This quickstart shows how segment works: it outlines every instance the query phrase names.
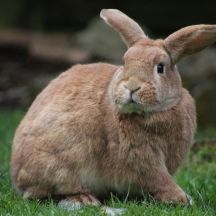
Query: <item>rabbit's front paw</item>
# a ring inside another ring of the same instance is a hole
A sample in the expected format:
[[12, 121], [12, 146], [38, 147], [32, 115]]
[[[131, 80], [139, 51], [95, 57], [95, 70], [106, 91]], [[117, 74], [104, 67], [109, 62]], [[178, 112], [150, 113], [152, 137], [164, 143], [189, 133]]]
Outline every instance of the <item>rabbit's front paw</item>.
[[177, 190], [169, 190], [157, 193], [155, 197], [158, 200], [165, 203], [172, 203], [187, 204], [187, 203], [191, 204], [191, 200], [192, 200], [191, 198], [189, 199], [185, 192], [179, 189]]

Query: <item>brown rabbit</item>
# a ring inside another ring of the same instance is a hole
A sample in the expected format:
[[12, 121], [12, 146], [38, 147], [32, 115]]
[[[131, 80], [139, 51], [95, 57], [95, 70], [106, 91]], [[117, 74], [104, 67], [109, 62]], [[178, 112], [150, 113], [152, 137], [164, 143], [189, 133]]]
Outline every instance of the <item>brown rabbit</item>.
[[13, 144], [11, 166], [12, 179], [17, 189], [22, 193], [25, 198], [43, 198], [49, 195], [62, 195], [65, 202], [70, 205], [75, 203], [98, 204], [97, 198], [112, 191], [123, 195], [129, 193], [138, 197], [144, 193], [151, 193], [158, 201], [186, 203], [187, 197], [184, 191], [176, 184], [171, 176], [181, 164], [192, 145], [196, 128], [196, 114], [194, 102], [188, 91], [183, 88], [176, 63], [185, 56], [201, 50], [216, 41], [216, 25], [195, 25], [184, 28], [172, 34], [164, 40], [152, 40], [147, 37], [137, 23], [118, 10], [112, 9], [103, 9], [100, 16], [111, 26], [119, 31], [128, 48], [124, 56], [124, 66], [119, 66], [102, 63], [75, 66], [63, 73], [49, 84], [35, 100], [16, 132]]

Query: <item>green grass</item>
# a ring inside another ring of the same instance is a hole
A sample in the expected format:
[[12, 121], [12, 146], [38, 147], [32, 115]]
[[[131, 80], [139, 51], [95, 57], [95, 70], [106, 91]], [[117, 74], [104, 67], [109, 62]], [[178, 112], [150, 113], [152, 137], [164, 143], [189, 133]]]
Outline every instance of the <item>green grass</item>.
[[[206, 147], [205, 147], [195, 153], [191, 153], [186, 161], [184, 166], [178, 171], [175, 177], [179, 185], [189, 194], [193, 197], [194, 203], [192, 207], [188, 206], [172, 206], [158, 203], [150, 199], [146, 199], [141, 203], [139, 204], [134, 201], [128, 201], [122, 202], [115, 198], [111, 198], [111, 200], [106, 204], [113, 207], [125, 207], [127, 210], [125, 215], [185, 215], [189, 216], [192, 215], [202, 215], [211, 216], [216, 215], [216, 152], [210, 150]], [[54, 216], [59, 215], [102, 215], [99, 208], [87, 207], [81, 210], [72, 213], [62, 209], [59, 209], [52, 200], [45, 202], [23, 200], [15, 191], [10, 181], [9, 168], [11, 145], [14, 132], [19, 122], [23, 116], [23, 112], [17, 111], [0, 111], [0, 215], [46, 215]], [[216, 139], [216, 131], [213, 127], [208, 130], [197, 133], [197, 138], [200, 139], [207, 138]]]

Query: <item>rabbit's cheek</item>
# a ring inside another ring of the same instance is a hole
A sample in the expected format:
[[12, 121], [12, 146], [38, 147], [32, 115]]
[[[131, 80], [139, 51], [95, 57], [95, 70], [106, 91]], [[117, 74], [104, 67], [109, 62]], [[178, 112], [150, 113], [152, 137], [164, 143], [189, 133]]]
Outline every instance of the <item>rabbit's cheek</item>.
[[138, 102], [144, 105], [153, 105], [157, 104], [158, 100], [157, 99], [156, 91], [155, 87], [151, 84], [150, 83], [146, 83], [141, 89], [141, 90], [137, 92], [134, 96], [134, 99]]
[[175, 86], [172, 86], [166, 82], [163, 83], [160, 84], [162, 85], [156, 84], [158, 85], [156, 90], [158, 102], [160, 104], [161, 108], [161, 110], [165, 110], [169, 109], [177, 104], [180, 98], [181, 94], [180, 95], [180, 90], [175, 83]]
[[129, 95], [129, 91], [126, 90], [123, 86], [124, 85], [120, 85], [116, 90], [114, 90], [113, 94], [115, 102], [115, 104], [120, 104], [120, 105], [124, 104], [128, 102]]

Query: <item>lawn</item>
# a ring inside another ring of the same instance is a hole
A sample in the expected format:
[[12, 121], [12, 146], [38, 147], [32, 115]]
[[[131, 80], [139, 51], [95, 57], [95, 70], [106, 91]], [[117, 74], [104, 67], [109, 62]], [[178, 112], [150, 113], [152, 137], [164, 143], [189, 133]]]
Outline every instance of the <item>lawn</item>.
[[[193, 206], [173, 206], [157, 203], [150, 199], [146, 199], [141, 203], [137, 203], [134, 201], [126, 201], [122, 202], [113, 196], [106, 204], [113, 207], [123, 207], [127, 209], [125, 215], [188, 215], [186, 216], [195, 215], [202, 215], [211, 216], [216, 215], [216, 151], [206, 147], [204, 147], [196, 151], [191, 152], [183, 167], [177, 172], [175, 178], [178, 183], [186, 192], [192, 196], [194, 202]], [[14, 131], [23, 115], [23, 112], [19, 111], [0, 111], [0, 215], [51, 215], [103, 215], [99, 208], [87, 207], [81, 210], [72, 213], [58, 208], [55, 203], [50, 200], [44, 203], [40, 203], [39, 201], [31, 201], [23, 200], [15, 191], [11, 184], [9, 172], [9, 166], [11, 145]], [[216, 129], [210, 128], [210, 129], [197, 133], [196, 137], [198, 140], [203, 139], [216, 139]]]

